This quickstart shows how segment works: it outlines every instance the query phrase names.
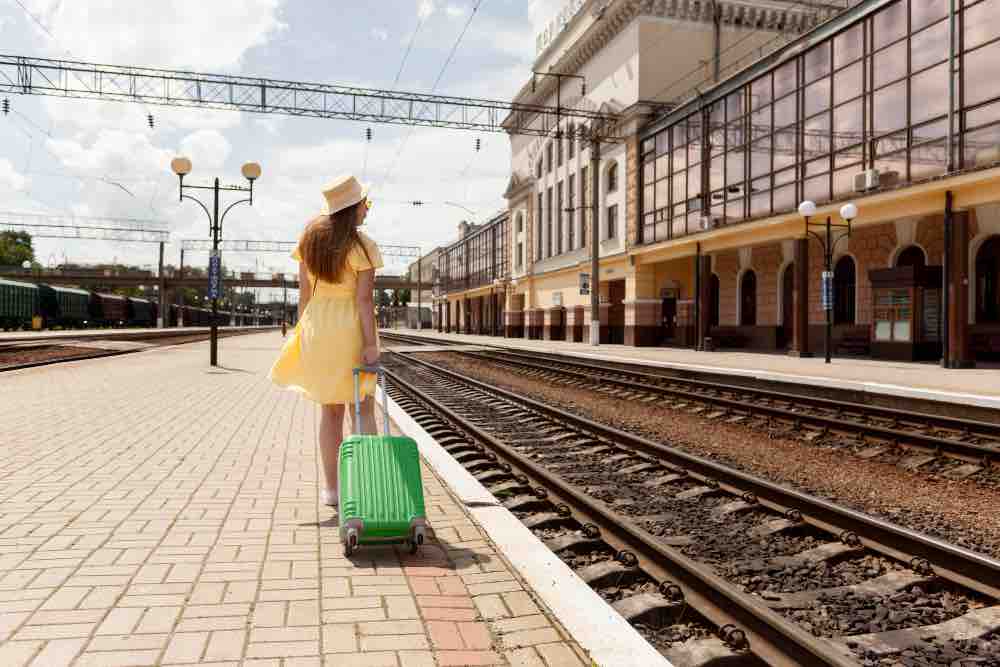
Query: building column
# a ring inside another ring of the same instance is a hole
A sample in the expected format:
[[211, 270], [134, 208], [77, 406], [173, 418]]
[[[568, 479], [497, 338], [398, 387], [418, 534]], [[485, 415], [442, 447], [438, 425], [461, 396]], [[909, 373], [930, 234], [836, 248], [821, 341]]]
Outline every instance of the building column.
[[809, 339], [809, 239], [794, 239], [793, 309], [793, 338], [788, 355], [798, 357], [813, 357]]
[[951, 230], [951, 253], [949, 259], [949, 278], [947, 282], [948, 294], [948, 339], [950, 368], [975, 368], [975, 362], [969, 351], [968, 331], [969, 293], [969, 246], [970, 242], [969, 215], [967, 211], [956, 211], [952, 213]]
[[655, 273], [652, 267], [639, 264], [630, 268], [626, 276], [624, 309], [625, 307], [624, 344], [628, 346], [655, 346], [660, 307], [660, 303], [656, 298], [656, 290]]

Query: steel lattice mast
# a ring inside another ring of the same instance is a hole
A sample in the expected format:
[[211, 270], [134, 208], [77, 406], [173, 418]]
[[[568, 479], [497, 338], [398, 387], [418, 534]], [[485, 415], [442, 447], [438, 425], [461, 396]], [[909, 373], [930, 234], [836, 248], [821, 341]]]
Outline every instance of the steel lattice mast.
[[577, 133], [610, 141], [616, 129], [616, 116], [578, 109], [513, 103], [507, 101], [437, 95], [233, 75], [224, 75], [9, 55], [0, 55], [0, 93], [97, 99], [158, 105], [206, 108], [408, 125], [543, 136], [548, 134], [565, 118], [584, 125]]

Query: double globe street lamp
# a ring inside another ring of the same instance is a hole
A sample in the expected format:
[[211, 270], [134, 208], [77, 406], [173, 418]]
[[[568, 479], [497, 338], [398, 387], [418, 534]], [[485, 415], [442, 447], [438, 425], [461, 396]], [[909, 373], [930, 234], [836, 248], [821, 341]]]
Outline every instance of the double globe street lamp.
[[[210, 362], [212, 366], [218, 366], [218, 301], [221, 294], [221, 260], [218, 247], [221, 236], [221, 227], [226, 214], [238, 204], [247, 203], [252, 206], [254, 181], [261, 176], [261, 168], [259, 164], [252, 162], [245, 163], [240, 170], [250, 186], [220, 186], [219, 178], [215, 178], [213, 186], [184, 185], [184, 177], [192, 171], [192, 161], [185, 157], [176, 157], [171, 162], [171, 169], [179, 178], [179, 201], [186, 199], [196, 202], [204, 211], [208, 217], [213, 245], [209, 270], [209, 296], [212, 301], [211, 338], [210, 349]], [[220, 216], [219, 212], [221, 191], [248, 192], [247, 198], [236, 201], [225, 208]], [[214, 199], [212, 213], [201, 200], [185, 192], [197, 189], [213, 191]]]
[[[842, 240], [850, 238], [852, 221], [858, 216], [857, 206], [851, 202], [842, 206], [840, 210], [840, 216], [844, 223], [832, 223], [831, 216], [827, 214], [826, 223], [811, 223], [810, 218], [815, 216], [817, 209], [816, 204], [808, 199], [799, 204], [798, 211], [804, 218], [806, 225], [806, 234], [811, 236], [818, 241], [824, 252], [824, 263], [825, 269], [822, 276], [821, 302], [826, 315], [825, 348], [825, 363], [831, 363], [832, 317], [834, 305], [833, 274], [832, 261], [836, 245]], [[834, 228], [846, 229], [846, 232], [841, 232], [835, 240], [832, 235]], [[825, 229], [825, 238], [810, 229], [817, 227]]]

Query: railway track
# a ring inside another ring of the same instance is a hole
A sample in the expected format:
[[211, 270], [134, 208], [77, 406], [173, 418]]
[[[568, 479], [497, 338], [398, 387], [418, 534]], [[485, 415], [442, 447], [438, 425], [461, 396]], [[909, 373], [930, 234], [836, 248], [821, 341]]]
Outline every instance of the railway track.
[[[781, 426], [809, 441], [819, 438], [838, 438], [860, 457], [891, 461], [912, 469], [935, 465], [943, 458], [957, 461], [957, 465], [938, 471], [947, 477], [962, 479], [1000, 464], [1000, 424], [942, 415], [927, 414], [879, 406], [689, 378], [679, 378], [645, 370], [592, 360], [569, 359], [565, 356], [507, 350], [455, 353], [485, 361], [533, 378], [596, 390], [614, 396], [633, 398], [638, 401], [657, 401], [691, 413], [734, 422], [762, 421], [765, 428], [772, 429]], [[402, 336], [407, 343], [418, 344], [419, 338]]]
[[1000, 643], [991, 643], [1000, 624], [1000, 562], [649, 440], [599, 424], [432, 365], [411, 356], [387, 355], [391, 395], [427, 430], [676, 665], [705, 665], [728, 659], [743, 664], [806, 665], [882, 664], [906, 651], [932, 665], [942, 656], [991, 660]]
[[[73, 337], [65, 335], [53, 336], [41, 336], [37, 339], [0, 341], [0, 373], [62, 363], [130, 354], [157, 347], [198, 342], [210, 339], [209, 330], [186, 331], [181, 328], [138, 333], [120, 332], [109, 332], [105, 335]], [[248, 329], [220, 330], [219, 337], [223, 338], [260, 332], [260, 328]], [[100, 346], [107, 342], [125, 342], [146, 343], [150, 346], [117, 348]]]

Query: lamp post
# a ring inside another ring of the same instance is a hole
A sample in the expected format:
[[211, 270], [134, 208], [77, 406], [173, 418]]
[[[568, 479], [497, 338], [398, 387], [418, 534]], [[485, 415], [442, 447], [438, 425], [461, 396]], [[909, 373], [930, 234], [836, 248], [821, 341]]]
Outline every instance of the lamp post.
[[[857, 217], [858, 210], [855, 204], [849, 202], [840, 208], [840, 216], [846, 224], [834, 224], [828, 214], [825, 223], [811, 223], [809, 219], [816, 214], [816, 206], [814, 202], [806, 200], [799, 205], [798, 210], [805, 220], [806, 226], [806, 234], [815, 238], [820, 244], [824, 252], [824, 269], [821, 285], [821, 302], [826, 315], [825, 346], [825, 363], [831, 363], [832, 328], [832, 313], [834, 305], [832, 258], [836, 246], [841, 240], [850, 238], [852, 220]], [[846, 233], [842, 233], [834, 240], [832, 234], [833, 228], [846, 229]], [[825, 229], [825, 238], [809, 228], [816, 227]]]
[[[260, 164], [249, 162], [243, 165], [241, 171], [249, 183], [249, 187], [239, 186], [220, 186], [219, 179], [215, 177], [213, 186], [184, 185], [184, 177], [192, 171], [192, 162], [186, 157], [177, 157], [171, 161], [171, 168], [179, 178], [179, 201], [189, 199], [197, 203], [204, 211], [208, 217], [213, 245], [212, 255], [210, 260], [209, 287], [212, 304], [210, 362], [212, 366], [218, 366], [218, 302], [221, 290], [221, 260], [218, 247], [221, 236], [221, 226], [227, 213], [239, 203], [249, 203], [252, 207], [253, 195], [253, 183], [261, 174]], [[220, 216], [219, 212], [221, 191], [248, 192], [248, 198], [236, 201], [225, 208]], [[206, 205], [194, 196], [184, 193], [193, 189], [211, 190], [213, 194], [213, 212], [210, 212]]]

